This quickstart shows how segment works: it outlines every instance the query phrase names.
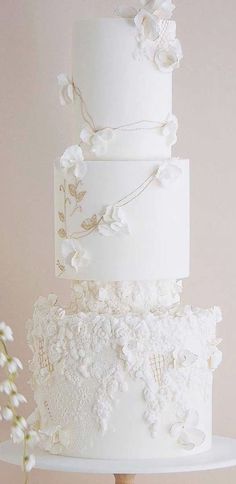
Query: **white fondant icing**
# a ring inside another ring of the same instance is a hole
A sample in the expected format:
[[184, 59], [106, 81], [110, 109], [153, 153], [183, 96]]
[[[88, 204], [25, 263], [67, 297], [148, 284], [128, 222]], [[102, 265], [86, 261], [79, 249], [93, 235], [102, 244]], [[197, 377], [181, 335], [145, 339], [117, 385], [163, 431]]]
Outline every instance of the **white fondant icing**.
[[[75, 187], [73, 178], [65, 178], [61, 172], [55, 169], [55, 218], [56, 240], [56, 274], [71, 279], [109, 281], [175, 279], [181, 279], [189, 275], [189, 168], [187, 160], [174, 159], [166, 164], [162, 171], [163, 162], [130, 162], [87, 161], [88, 171], [82, 183]], [[154, 179], [141, 194], [123, 207], [131, 234], [108, 237], [101, 236], [98, 232], [96, 225], [104, 213], [105, 207], [115, 204], [133, 191], [161, 167], [160, 174], [161, 180]], [[64, 239], [74, 239], [83, 235], [79, 240], [82, 248], [86, 249], [91, 262], [85, 267], [79, 268], [77, 272], [68, 266], [64, 267], [64, 271], [58, 271], [58, 264], [64, 265], [62, 246]], [[93, 228], [86, 231], [82, 230], [84, 224]], [[161, 182], [167, 184], [166, 189], [161, 186]], [[176, 171], [180, 176], [176, 178]], [[65, 214], [65, 200], [67, 201]], [[66, 182], [66, 195], [64, 186]]]
[[[162, 123], [172, 111], [172, 72], [161, 73], [155, 65], [147, 59], [138, 62], [134, 57], [134, 53], [137, 48], [136, 31], [133, 20], [129, 20], [121, 18], [99, 18], [78, 21], [74, 32], [73, 65], [73, 78], [75, 85], [79, 87], [97, 129], [118, 127], [137, 122], [144, 121], [143, 127], [150, 127], [150, 120], [158, 124]], [[137, 130], [124, 130], [116, 131], [114, 136], [106, 145], [106, 150], [100, 154], [92, 153], [88, 145], [87, 153], [85, 144], [85, 155], [87, 159], [118, 160], [152, 160], [171, 157], [171, 147], [166, 137], [159, 134], [159, 130], [141, 129], [137, 126]], [[76, 136], [78, 140], [81, 131], [84, 127], [84, 120], [81, 114], [81, 102], [77, 96], [75, 105], [76, 115]], [[168, 24], [168, 37], [175, 39], [175, 22], [171, 21]]]

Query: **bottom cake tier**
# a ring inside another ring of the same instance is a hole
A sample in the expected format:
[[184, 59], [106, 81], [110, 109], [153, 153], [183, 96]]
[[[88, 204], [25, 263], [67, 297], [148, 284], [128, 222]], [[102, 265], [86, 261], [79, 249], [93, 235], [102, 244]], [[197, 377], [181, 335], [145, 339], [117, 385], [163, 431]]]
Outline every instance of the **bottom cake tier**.
[[[190, 455], [206, 451], [211, 447], [212, 431], [212, 380], [213, 372], [221, 361], [222, 355], [218, 347], [221, 340], [216, 338], [216, 325], [221, 319], [219, 307], [208, 310], [194, 309], [189, 306], [182, 308], [178, 305], [153, 311], [120, 313], [116, 312], [79, 312], [75, 303], [67, 310], [58, 305], [56, 296], [51, 295], [47, 298], [40, 298], [35, 305], [34, 315], [28, 326], [28, 340], [34, 355], [31, 364], [33, 375], [32, 381], [37, 408], [32, 417], [35, 426], [40, 432], [40, 447], [54, 454], [91, 458], [143, 458], [166, 458]], [[104, 295], [105, 288], [98, 292]]]

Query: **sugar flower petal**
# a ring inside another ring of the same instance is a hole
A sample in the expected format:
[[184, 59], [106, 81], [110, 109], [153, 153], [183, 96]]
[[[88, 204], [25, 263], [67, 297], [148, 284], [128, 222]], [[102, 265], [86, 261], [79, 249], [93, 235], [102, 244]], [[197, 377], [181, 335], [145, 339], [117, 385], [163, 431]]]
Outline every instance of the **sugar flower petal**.
[[75, 270], [77, 272], [78, 272], [80, 268], [88, 265], [90, 261], [90, 260], [89, 256], [87, 252], [80, 244], [76, 239], [67, 239], [62, 242], [61, 247], [61, 252], [64, 259], [65, 263]]
[[147, 10], [143, 9], [141, 9], [137, 14], [134, 19], [134, 22], [138, 32], [139, 36], [144, 39], [148, 39], [152, 41], [158, 40], [157, 39], [160, 33], [160, 26], [158, 20], [158, 18]]
[[57, 76], [57, 77], [59, 93], [59, 98], [61, 105], [65, 106], [63, 105], [69, 104], [74, 102], [74, 88], [73, 81], [70, 80], [66, 74], [62, 73]]
[[178, 39], [171, 41], [166, 47], [162, 47], [158, 46], [154, 57], [154, 61], [159, 69], [160, 71], [169, 73], [170, 72], [179, 67], [181, 59], [183, 58], [183, 55], [181, 45]]
[[176, 165], [170, 161], [166, 161], [161, 164], [158, 169], [156, 173], [156, 177], [162, 187], [167, 188], [172, 184], [175, 183], [182, 174], [182, 170]]
[[98, 232], [102, 235], [107, 236], [111, 236], [119, 234], [129, 234], [129, 227], [126, 218], [124, 210], [120, 207], [114, 206], [107, 206], [104, 212], [102, 220], [98, 226]]
[[80, 146], [76, 145], [72, 145], [66, 149], [56, 166], [66, 175], [72, 175], [79, 179], [83, 179], [87, 172], [87, 164], [84, 160], [83, 152]]

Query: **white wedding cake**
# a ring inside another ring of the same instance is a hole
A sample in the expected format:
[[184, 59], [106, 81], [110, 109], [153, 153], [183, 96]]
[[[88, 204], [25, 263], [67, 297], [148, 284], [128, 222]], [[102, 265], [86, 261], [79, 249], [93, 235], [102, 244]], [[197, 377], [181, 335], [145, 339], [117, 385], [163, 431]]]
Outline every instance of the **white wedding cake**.
[[117, 17], [80, 20], [75, 26], [73, 38], [73, 76], [59, 75], [58, 80], [61, 105], [72, 104], [75, 116], [76, 144], [67, 148], [55, 167], [55, 259], [57, 276], [72, 280], [72, 296], [68, 307], [62, 307], [54, 294], [36, 301], [33, 319], [28, 324], [28, 339], [33, 352], [31, 367], [33, 374], [32, 381], [37, 408], [32, 418], [40, 434], [40, 445], [50, 453], [89, 458], [165, 458], [191, 455], [206, 451], [211, 447], [212, 431], [212, 376], [222, 357], [216, 333], [216, 326], [222, 317], [218, 307], [207, 310], [181, 306], [182, 279], [189, 276], [189, 160], [171, 157], [171, 148], [176, 141], [178, 122], [172, 111], [172, 72], [179, 66], [182, 56], [181, 44], [176, 37], [176, 23], [170, 19], [174, 8], [171, 0], [140, 0], [139, 8], [120, 8]]

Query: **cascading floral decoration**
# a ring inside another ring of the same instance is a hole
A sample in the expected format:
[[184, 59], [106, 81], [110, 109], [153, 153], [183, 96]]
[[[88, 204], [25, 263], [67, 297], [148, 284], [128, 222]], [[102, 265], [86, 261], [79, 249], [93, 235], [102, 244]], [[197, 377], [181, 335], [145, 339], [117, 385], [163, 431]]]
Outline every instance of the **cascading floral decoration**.
[[16, 381], [19, 371], [23, 369], [23, 365], [19, 359], [10, 355], [6, 344], [13, 341], [13, 333], [10, 327], [4, 322], [0, 322], [0, 373], [1, 377], [0, 390], [0, 421], [8, 422], [11, 426], [11, 438], [14, 444], [23, 443], [23, 449], [22, 466], [25, 476], [25, 484], [27, 484], [29, 473], [35, 465], [35, 455], [29, 451], [39, 442], [39, 436], [36, 430], [30, 427], [25, 418], [19, 414], [18, 409], [21, 403], [26, 403], [26, 398], [20, 393], [19, 393], [16, 385]]

